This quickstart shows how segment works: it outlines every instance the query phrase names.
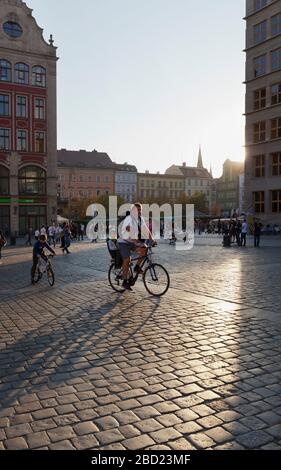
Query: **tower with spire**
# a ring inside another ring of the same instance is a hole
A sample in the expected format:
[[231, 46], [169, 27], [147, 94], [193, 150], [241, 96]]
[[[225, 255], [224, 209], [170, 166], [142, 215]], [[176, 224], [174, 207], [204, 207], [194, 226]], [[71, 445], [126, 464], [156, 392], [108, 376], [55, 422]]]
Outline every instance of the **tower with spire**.
[[203, 164], [202, 153], [201, 148], [201, 144], [199, 147], [199, 151], [197, 164], [197, 168], [204, 168]]

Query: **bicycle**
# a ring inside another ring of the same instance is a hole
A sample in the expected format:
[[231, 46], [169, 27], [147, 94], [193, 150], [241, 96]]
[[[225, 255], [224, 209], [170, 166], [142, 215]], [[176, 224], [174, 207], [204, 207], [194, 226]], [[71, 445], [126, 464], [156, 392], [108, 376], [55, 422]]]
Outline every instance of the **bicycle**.
[[[147, 266], [142, 274], [142, 278], [145, 288], [149, 294], [156, 297], [160, 297], [166, 294], [170, 286], [170, 277], [168, 272], [161, 264], [153, 263], [152, 258], [153, 253], [152, 250], [152, 246], [150, 245], [145, 245], [148, 249], [147, 255], [141, 257], [142, 261], [140, 265], [141, 270], [147, 263]], [[122, 293], [126, 292], [123, 286], [123, 278], [122, 267], [116, 263], [115, 259], [113, 257], [108, 273], [108, 281], [115, 292]], [[139, 256], [131, 260], [129, 267], [128, 280], [131, 287], [135, 285], [140, 275], [137, 271], [135, 274], [133, 268], [134, 266], [134, 262], [140, 259]]]
[[43, 260], [40, 256], [38, 263], [36, 267], [34, 278], [34, 282], [37, 283], [40, 281], [45, 273], [47, 274], [47, 278], [48, 282], [51, 287], [53, 286], [55, 282], [55, 278], [54, 273], [52, 266], [51, 261], [54, 255], [47, 255], [47, 261], [43, 263]]

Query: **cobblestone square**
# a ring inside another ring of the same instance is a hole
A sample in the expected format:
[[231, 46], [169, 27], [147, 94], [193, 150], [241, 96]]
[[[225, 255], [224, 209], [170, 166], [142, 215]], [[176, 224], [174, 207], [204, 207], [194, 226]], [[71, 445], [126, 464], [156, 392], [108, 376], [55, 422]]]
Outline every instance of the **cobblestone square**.
[[44, 278], [37, 286], [30, 286], [31, 249], [26, 247], [6, 248], [0, 271], [0, 403], [0, 449], [128, 449], [132, 450], [147, 449], [281, 449], [281, 370], [280, 353], [281, 349], [280, 288], [281, 249], [273, 246], [223, 249], [220, 244], [207, 242], [196, 245], [191, 252], [178, 252], [167, 244], [160, 244], [154, 255], [171, 273], [171, 289], [160, 299], [150, 297], [139, 280], [132, 293], [118, 294], [112, 291], [107, 280], [109, 260], [105, 244], [73, 244], [71, 255], [59, 256], [53, 261], [57, 281], [52, 289]]

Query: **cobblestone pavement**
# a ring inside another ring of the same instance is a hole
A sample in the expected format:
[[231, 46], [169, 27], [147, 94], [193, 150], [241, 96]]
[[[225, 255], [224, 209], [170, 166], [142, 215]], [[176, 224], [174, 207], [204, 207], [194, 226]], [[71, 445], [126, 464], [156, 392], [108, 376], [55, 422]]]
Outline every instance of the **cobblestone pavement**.
[[171, 274], [171, 289], [163, 299], [150, 298], [140, 282], [133, 292], [120, 295], [113, 292], [107, 282], [108, 257], [104, 245], [73, 245], [71, 255], [57, 257], [55, 261], [56, 285], [51, 289], [44, 280], [37, 286], [29, 286], [30, 248], [7, 249], [0, 270], [0, 449], [179, 449], [281, 449], [281, 351], [280, 286], [281, 248], [240, 248], [224, 249], [219, 246], [197, 246], [190, 252], [176, 252], [173, 247], [161, 245], [156, 250], [156, 259], [168, 267]]

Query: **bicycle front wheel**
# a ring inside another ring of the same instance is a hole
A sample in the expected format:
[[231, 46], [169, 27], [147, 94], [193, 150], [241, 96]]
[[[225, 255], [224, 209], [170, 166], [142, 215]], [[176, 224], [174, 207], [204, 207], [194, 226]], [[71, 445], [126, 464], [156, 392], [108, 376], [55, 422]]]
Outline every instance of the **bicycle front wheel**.
[[159, 297], [165, 295], [168, 290], [170, 286], [170, 278], [168, 273], [166, 269], [162, 265], [158, 264], [152, 264], [144, 271], [143, 279], [144, 285], [149, 294], [153, 296]]
[[123, 287], [123, 281], [120, 268], [115, 268], [115, 266], [116, 265], [112, 264], [109, 269], [108, 274], [108, 279], [110, 284], [113, 289], [114, 290], [119, 293], [123, 293], [125, 290]]
[[54, 273], [51, 267], [48, 267], [47, 270], [47, 276], [48, 282], [51, 287], [54, 285], [55, 279]]

